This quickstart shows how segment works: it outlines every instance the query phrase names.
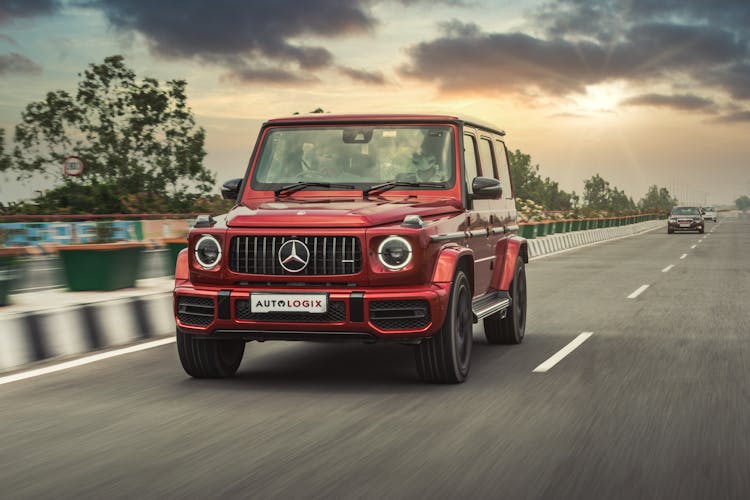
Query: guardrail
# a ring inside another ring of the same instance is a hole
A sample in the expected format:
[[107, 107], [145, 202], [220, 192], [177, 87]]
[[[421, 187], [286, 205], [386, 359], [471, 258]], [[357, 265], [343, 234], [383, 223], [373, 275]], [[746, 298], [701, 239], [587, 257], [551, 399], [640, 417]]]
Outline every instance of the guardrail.
[[637, 215], [633, 215], [598, 218], [564, 219], [560, 220], [549, 220], [533, 222], [519, 223], [519, 234], [528, 239], [532, 239], [557, 234], [573, 232], [594, 229], [600, 229], [624, 226], [655, 220], [660, 220], [666, 217], [662, 214], [641, 214]]

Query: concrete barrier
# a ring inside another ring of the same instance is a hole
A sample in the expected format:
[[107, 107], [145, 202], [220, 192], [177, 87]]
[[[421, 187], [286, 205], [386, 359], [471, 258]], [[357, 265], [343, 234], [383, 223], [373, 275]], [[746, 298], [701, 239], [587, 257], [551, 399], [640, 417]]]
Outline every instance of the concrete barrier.
[[566, 233], [558, 233], [528, 240], [531, 259], [575, 248], [631, 236], [665, 226], [665, 220], [650, 220], [648, 221], [616, 226], [584, 230]]
[[32, 363], [55, 358], [72, 356], [101, 349], [130, 344], [135, 341], [174, 334], [174, 324], [171, 292], [173, 285], [173, 278], [155, 278], [137, 281], [137, 287], [109, 292], [75, 292], [51, 290], [13, 295], [13, 304], [0, 309], [0, 371], [16, 369]]

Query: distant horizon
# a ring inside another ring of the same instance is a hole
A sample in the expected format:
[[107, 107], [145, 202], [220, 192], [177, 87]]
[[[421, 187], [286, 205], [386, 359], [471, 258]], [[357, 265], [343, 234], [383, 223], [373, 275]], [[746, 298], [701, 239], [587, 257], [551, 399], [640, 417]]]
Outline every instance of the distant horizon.
[[[138, 0], [93, 0], [84, 4], [62, 0], [37, 0], [0, 7], [0, 127], [6, 130], [6, 148], [13, 148], [12, 133], [24, 107], [53, 90], [75, 91], [79, 73], [108, 56], [121, 53], [138, 78], [186, 79], [188, 102], [207, 135], [205, 165], [217, 174], [216, 194], [222, 181], [243, 175], [261, 123], [267, 119], [320, 109], [337, 114], [440, 109], [483, 119], [506, 130], [508, 148], [529, 154], [543, 176], [558, 182], [562, 190], [583, 194], [583, 181], [597, 174], [638, 202], [652, 184], [666, 188], [683, 203], [731, 206], [737, 198], [750, 192], [750, 4], [742, 1], [697, 1], [674, 6], [666, 1], [602, 2], [591, 0], [550, 2], [385, 0], [325, 1], [225, 4], [223, 9], [209, 3], [145, 2]], [[34, 198], [35, 191], [52, 187], [41, 178], [21, 185], [9, 171], [0, 186], [0, 202]]]

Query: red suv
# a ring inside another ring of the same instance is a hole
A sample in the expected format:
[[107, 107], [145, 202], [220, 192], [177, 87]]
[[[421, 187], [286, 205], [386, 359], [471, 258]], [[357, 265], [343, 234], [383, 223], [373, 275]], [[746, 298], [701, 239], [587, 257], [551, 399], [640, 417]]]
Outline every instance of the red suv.
[[527, 242], [516, 234], [519, 229], [503, 132], [490, 124], [455, 116], [417, 115], [320, 115], [269, 120], [263, 125], [244, 178], [224, 183], [222, 195], [237, 202], [229, 214], [199, 217], [189, 235], [189, 245], [177, 260], [174, 300], [179, 356], [186, 373], [194, 377], [228, 377], [239, 368], [247, 341], [288, 340], [390, 342], [413, 345], [418, 375], [427, 382], [462, 383], [469, 374], [473, 324], [482, 319], [489, 344], [517, 344], [523, 341], [526, 315], [526, 282], [524, 265], [528, 260]]

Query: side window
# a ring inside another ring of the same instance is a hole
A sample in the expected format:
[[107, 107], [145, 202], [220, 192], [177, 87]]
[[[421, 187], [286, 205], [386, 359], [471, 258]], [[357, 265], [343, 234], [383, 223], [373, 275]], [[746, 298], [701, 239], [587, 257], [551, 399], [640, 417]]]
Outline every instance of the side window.
[[484, 137], [480, 139], [480, 150], [481, 170], [484, 176], [488, 177], [492, 175], [497, 179], [499, 179], [497, 171], [497, 167], [495, 162], [495, 158], [490, 139]]
[[495, 143], [495, 150], [497, 162], [497, 168], [499, 175], [498, 179], [501, 181], [501, 185], [503, 189], [503, 198], [509, 199], [513, 199], [513, 188], [505, 145], [502, 141], [498, 140]]
[[476, 148], [476, 140], [474, 136], [469, 134], [464, 134], [464, 155], [465, 173], [466, 177], [464, 181], [467, 187], [467, 192], [472, 192], [471, 189], [472, 180], [479, 175]]

